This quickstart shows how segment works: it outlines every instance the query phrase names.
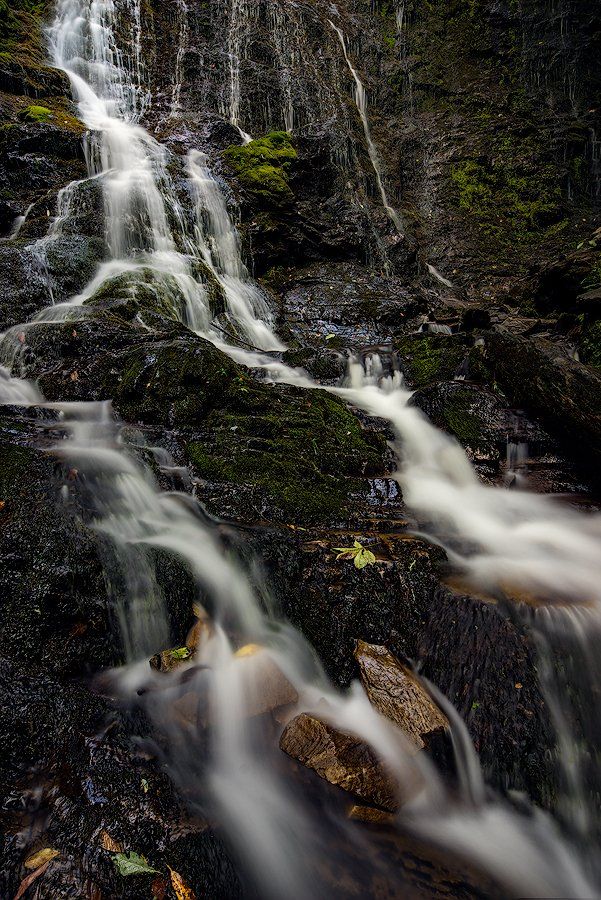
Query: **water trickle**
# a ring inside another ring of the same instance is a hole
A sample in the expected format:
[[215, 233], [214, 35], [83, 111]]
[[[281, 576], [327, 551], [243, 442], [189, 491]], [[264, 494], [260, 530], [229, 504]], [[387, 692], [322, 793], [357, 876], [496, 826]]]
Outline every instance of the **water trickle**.
[[222, 113], [238, 131], [244, 143], [248, 143], [252, 138], [241, 126], [240, 122], [241, 110], [241, 63], [245, 56], [250, 24], [253, 12], [252, 0], [227, 0], [229, 7], [227, 41], [228, 74], [229, 78], [225, 101], [222, 105]]
[[377, 186], [383, 206], [399, 235], [404, 235], [404, 227], [400, 215], [390, 204], [384, 185], [382, 169], [380, 158], [372, 137], [367, 112], [367, 99], [365, 89], [357, 70], [352, 65], [348, 52], [344, 32], [330, 20], [327, 20], [338, 36], [345, 60], [355, 84], [354, 99], [362, 123], [369, 156], [375, 174]]
[[188, 49], [189, 37], [188, 7], [185, 0], [176, 0], [178, 27], [177, 49], [173, 80], [173, 86], [170, 113], [170, 118], [175, 119], [181, 115], [181, 98], [184, 75], [184, 60]]

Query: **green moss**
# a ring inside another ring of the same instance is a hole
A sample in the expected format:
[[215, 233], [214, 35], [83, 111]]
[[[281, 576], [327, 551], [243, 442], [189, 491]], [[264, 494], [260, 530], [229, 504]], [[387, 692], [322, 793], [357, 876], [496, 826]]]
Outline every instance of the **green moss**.
[[21, 116], [25, 121], [34, 122], [45, 122], [49, 120], [51, 116], [51, 110], [44, 106], [32, 105], [28, 105], [21, 115]]
[[483, 231], [503, 243], [521, 243], [545, 236], [551, 229], [568, 223], [562, 218], [561, 203], [561, 190], [557, 183], [557, 174], [555, 168], [542, 166], [535, 177], [523, 168], [523, 159], [518, 159], [520, 148], [512, 152], [505, 136], [503, 151], [492, 164], [471, 158], [451, 167], [450, 176], [459, 208], [474, 218]]
[[236, 399], [229, 389], [229, 411], [214, 410], [207, 419], [207, 439], [201, 442], [193, 441], [188, 444], [187, 453], [201, 476], [211, 481], [242, 484], [261, 489], [289, 520], [296, 521], [344, 514], [350, 491], [361, 491], [360, 476], [382, 471], [385, 444], [381, 437], [364, 431], [355, 416], [337, 399], [317, 391], [266, 395], [263, 388], [245, 383]]
[[286, 132], [274, 132], [242, 146], [229, 147], [224, 153], [225, 158], [245, 190], [269, 206], [278, 206], [291, 201], [293, 196], [289, 184], [289, 169], [297, 158], [297, 153], [290, 135]]
[[405, 376], [412, 388], [419, 388], [424, 387], [438, 380], [447, 380], [452, 379], [466, 354], [466, 350], [461, 341], [451, 335], [431, 334], [406, 336], [397, 342], [396, 347], [401, 358], [401, 365]]
[[444, 417], [449, 431], [456, 436], [461, 443], [475, 450], [483, 444], [482, 423], [478, 417], [470, 411], [473, 395], [469, 392], [456, 391], [446, 401], [444, 408]]

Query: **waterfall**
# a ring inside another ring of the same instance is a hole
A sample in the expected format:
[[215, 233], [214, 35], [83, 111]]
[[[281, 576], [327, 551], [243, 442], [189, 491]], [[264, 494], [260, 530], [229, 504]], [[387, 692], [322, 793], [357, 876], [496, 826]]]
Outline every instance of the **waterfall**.
[[390, 204], [385, 190], [381, 164], [378, 152], [372, 139], [367, 112], [367, 101], [365, 89], [358, 73], [352, 64], [348, 54], [344, 32], [330, 20], [327, 20], [338, 36], [346, 63], [355, 83], [354, 97], [363, 127], [369, 157], [375, 174], [376, 182], [383, 206], [399, 235], [404, 235], [404, 228], [400, 215]]
[[[170, 745], [170, 771], [186, 792], [189, 802], [205, 809], [222, 824], [264, 897], [308, 898], [320, 890], [320, 872], [332, 833], [361, 850], [366, 839], [364, 831], [332, 810], [325, 820], [277, 765], [277, 736], [268, 717], [250, 717], [246, 707], [265, 689], [265, 670], [280, 672], [297, 696], [296, 710], [313, 711], [333, 726], [356, 735], [374, 748], [403, 789], [423, 785], [399, 815], [403, 826], [482, 865], [520, 897], [594, 896], [592, 890], [548, 817], [538, 811], [533, 817], [486, 798], [476, 757], [462, 721], [441, 699], [451, 721], [455, 744], [461, 751], [464, 791], [457, 801], [447, 790], [427, 758], [410, 751], [402, 734], [373, 708], [360, 688], [346, 695], [336, 692], [315, 669], [310, 649], [300, 634], [265, 615], [243, 571], [221, 551], [216, 534], [185, 495], [161, 493], [147, 468], [135, 460], [118, 436], [108, 403], [45, 403], [33, 387], [0, 371], [0, 386], [8, 387], [3, 402], [43, 406], [60, 413], [66, 437], [54, 451], [82, 474], [67, 490], [85, 490], [85, 508], [92, 510], [94, 527], [111, 540], [125, 583], [125, 596], [119, 607], [130, 663], [117, 677], [126, 696], [150, 697], [145, 709]], [[209, 597], [213, 613], [183, 682], [176, 676], [152, 676], [143, 657], [163, 634], [164, 608], [146, 549], [159, 548], [180, 558], [198, 585], [198, 606]], [[380, 412], [408, 394], [400, 377], [385, 376], [377, 357], [364, 368], [351, 366], [349, 387], [336, 392]], [[182, 722], [181, 703], [185, 697], [204, 712], [199, 723]], [[210, 723], [209, 755], [201, 751], [200, 729]], [[236, 646], [257, 648], [248, 654], [236, 652]]]
[[[0, 369], [0, 403], [47, 408], [61, 417], [52, 427], [65, 433], [54, 453], [76, 465], [82, 476], [67, 491], [84, 490], [93, 525], [112, 543], [124, 588], [115, 587], [129, 663], [116, 677], [125, 696], [144, 704], [169, 749], [169, 768], [196, 808], [206, 803], [265, 897], [308, 898], [323, 893], [320, 875], [332, 832], [341, 844], [364, 849], [367, 832], [333, 810], [324, 816], [278, 763], [278, 727], [269, 716], [253, 716], [248, 709], [265, 688], [265, 668], [283, 676], [296, 698], [295, 710], [311, 712], [371, 745], [402, 788], [410, 786], [414, 798], [399, 812], [399, 824], [484, 866], [516, 896], [594, 897], [570, 833], [563, 839], [550, 817], [537, 810], [525, 812], [488, 794], [463, 722], [449, 710], [462, 784], [449, 791], [428, 759], [410, 752], [402, 732], [375, 711], [360, 687], [341, 695], [327, 682], [303, 636], [265, 611], [243, 569], [224, 551], [216, 531], [189, 495], [161, 492], [150, 471], [121, 436], [108, 403], [46, 403], [35, 388]], [[222, 191], [201, 151], [190, 152], [187, 172], [195, 204], [195, 227], [190, 232], [168, 174], [165, 151], [139, 124], [144, 104], [136, 46], [140, 7], [131, 0], [126, 5], [133, 24], [133, 62], [117, 47], [115, 11], [111, 0], [61, 0], [51, 35], [56, 64], [69, 74], [83, 120], [98, 134], [92, 143], [92, 173], [103, 180], [107, 215], [107, 238], [112, 256], [77, 300], [81, 303], [109, 278], [124, 273], [175, 281], [186, 304], [184, 320], [242, 363], [262, 370], [273, 380], [318, 389], [310, 378], [259, 351], [282, 346], [270, 327], [264, 299], [248, 276]], [[588, 603], [596, 615], [601, 601], [600, 561], [601, 517], [580, 515], [548, 497], [502, 490], [480, 483], [461, 446], [432, 425], [414, 405], [400, 373], [386, 374], [380, 358], [374, 353], [363, 362], [351, 358], [346, 383], [326, 390], [394, 427], [401, 463], [396, 476], [407, 505], [432, 526], [434, 540], [446, 547], [449, 559], [479, 586], [526, 588], [545, 600]], [[164, 640], [166, 612], [149, 551], [158, 547], [183, 562], [196, 586], [198, 615], [204, 627], [196, 655], [186, 665], [186, 680], [150, 674], [145, 656]], [[250, 352], [225, 342], [212, 328], [205, 293], [192, 274], [193, 253], [217, 281], [226, 297], [228, 324], [246, 334], [260, 350]], [[362, 82], [348, 60], [344, 35], [334, 24], [357, 87], [357, 100], [384, 206], [390, 215], [376, 151], [370, 137]], [[187, 697], [195, 716], [183, 724], [178, 703]]]
[[240, 327], [256, 347], [269, 349], [285, 349], [265, 322], [269, 317], [269, 308], [258, 286], [252, 282], [241, 255], [238, 234], [230, 218], [221, 189], [208, 168], [206, 154], [192, 150], [188, 158], [189, 173], [196, 203], [195, 244], [200, 250], [203, 259], [223, 289], [227, 305], [227, 319], [234, 328]]
[[[143, 69], [139, 56], [139, 0], [130, 0], [128, 7], [133, 23], [132, 52], [128, 55], [118, 47], [116, 9], [111, 0], [97, 0], [89, 4], [76, 0], [60, 0], [56, 20], [49, 33], [54, 63], [70, 77], [82, 120], [91, 130], [88, 158], [90, 174], [101, 179], [105, 199], [106, 239], [111, 259], [101, 267], [94, 281], [68, 305], [82, 304], [109, 279], [121, 275], [144, 277], [146, 270], [151, 269], [167, 297], [173, 296], [173, 313], [195, 331], [210, 333], [212, 316], [207, 285], [199, 279], [198, 250], [189, 231], [168, 170], [168, 157], [166, 149], [142, 127], [139, 121], [148, 101], [140, 80]], [[252, 285], [240, 261], [237, 284], [233, 285], [230, 273], [226, 271], [228, 303], [237, 310], [236, 325], [253, 344], [263, 349], [280, 347], [259, 315], [269, 318], [269, 310], [260, 292]], [[194, 184], [198, 187], [196, 175], [192, 172]]]

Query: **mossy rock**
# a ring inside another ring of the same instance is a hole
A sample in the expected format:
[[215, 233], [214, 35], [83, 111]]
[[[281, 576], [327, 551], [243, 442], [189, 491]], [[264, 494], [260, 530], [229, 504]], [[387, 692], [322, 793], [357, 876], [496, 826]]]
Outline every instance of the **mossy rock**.
[[487, 336], [486, 349], [487, 364], [495, 380], [503, 390], [511, 403], [537, 415], [552, 428], [554, 433], [589, 467], [601, 461], [601, 373], [570, 358], [554, 345], [542, 339], [531, 339], [502, 332], [492, 332]]
[[381, 436], [363, 430], [358, 420], [338, 399], [318, 391], [299, 391], [295, 389], [270, 387], [244, 391], [235, 413], [221, 409], [213, 411], [207, 420], [207, 435], [205, 439], [188, 443], [187, 452], [200, 476], [212, 482], [223, 482], [259, 488], [289, 521], [301, 522], [318, 519], [339, 519], [345, 517], [350, 493], [359, 493], [363, 490], [362, 476], [382, 472], [386, 444]]
[[[186, 302], [179, 283], [175, 277], [168, 274], [160, 274], [150, 268], [143, 267], [132, 271], [124, 272], [106, 280], [85, 304], [89, 306], [105, 306], [108, 300], [124, 301], [131, 306], [132, 315], [138, 312], [144, 317], [145, 313], [155, 314], [165, 318], [183, 322], [187, 322]], [[202, 261], [195, 261], [194, 266], [197, 278], [204, 283], [212, 316], [216, 316], [223, 311], [225, 304], [223, 290], [211, 270]]]
[[224, 151], [224, 157], [244, 190], [268, 207], [277, 207], [289, 204], [293, 199], [293, 194], [289, 185], [289, 172], [292, 165], [297, 159], [297, 153], [290, 135], [286, 132], [277, 131], [243, 145], [230, 147]]
[[50, 109], [44, 106], [32, 105], [28, 105], [19, 117], [28, 122], [45, 122], [49, 120], [52, 114]]
[[241, 490], [257, 490], [289, 521], [343, 517], [351, 494], [364, 492], [367, 476], [384, 473], [388, 450], [384, 436], [367, 430], [341, 400], [319, 390], [303, 390], [291, 386], [264, 384], [204, 339], [197, 337], [178, 323], [162, 320], [161, 331], [148, 332], [113, 300], [115, 306], [93, 312], [93, 317], [74, 323], [33, 326], [26, 334], [32, 361], [26, 375], [38, 378], [41, 389], [49, 399], [112, 400], [117, 413], [128, 422], [176, 429], [197, 474], [207, 481], [232, 485]]
[[426, 333], [422, 334], [405, 336], [396, 341], [395, 346], [400, 358], [401, 368], [410, 386], [414, 388], [421, 388], [439, 380], [450, 380], [456, 375], [468, 352], [462, 338], [450, 335]]
[[454, 437], [469, 451], [471, 456], [477, 460], [485, 459], [497, 464], [505, 453], [507, 436], [510, 425], [506, 408], [495, 395], [482, 387], [461, 381], [443, 381], [419, 390], [413, 395], [412, 402], [420, 408], [435, 425]]

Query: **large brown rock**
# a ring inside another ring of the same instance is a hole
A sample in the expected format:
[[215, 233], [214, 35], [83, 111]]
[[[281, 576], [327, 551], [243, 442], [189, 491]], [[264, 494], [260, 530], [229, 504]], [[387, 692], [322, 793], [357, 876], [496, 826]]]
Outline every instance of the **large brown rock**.
[[418, 679], [410, 669], [399, 662], [387, 648], [370, 644], [358, 639], [356, 646], [355, 657], [359, 666], [363, 686], [371, 703], [378, 711], [396, 724], [410, 739], [419, 750], [424, 749], [434, 735], [442, 733], [449, 725], [447, 718], [434, 703]]
[[390, 811], [395, 811], [398, 807], [395, 784], [373, 752], [362, 740], [338, 730], [314, 716], [303, 713], [292, 720], [285, 729], [280, 740], [280, 748], [289, 755], [315, 771], [323, 778], [332, 784], [340, 787], [365, 801]]

